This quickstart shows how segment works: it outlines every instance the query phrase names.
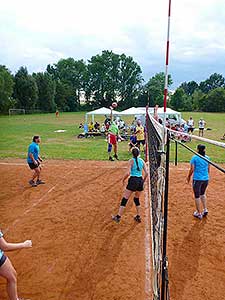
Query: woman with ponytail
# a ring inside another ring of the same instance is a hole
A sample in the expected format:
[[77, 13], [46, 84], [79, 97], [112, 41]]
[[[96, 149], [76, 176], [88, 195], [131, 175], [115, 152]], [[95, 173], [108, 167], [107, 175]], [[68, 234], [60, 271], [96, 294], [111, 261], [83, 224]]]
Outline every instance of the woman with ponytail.
[[[208, 185], [209, 175], [210, 165], [208, 162], [197, 155], [194, 155], [191, 160], [190, 163], [190, 169], [187, 178], [187, 183], [189, 183], [192, 175], [193, 175], [193, 191], [195, 196], [195, 200], [196, 210], [193, 215], [198, 219], [202, 219], [202, 217], [207, 216], [208, 212], [205, 193]], [[209, 160], [209, 157], [205, 155], [205, 146], [200, 144], [197, 148], [198, 153]], [[201, 213], [201, 202], [203, 207], [203, 211]]]
[[[143, 191], [144, 187], [143, 187], [148, 175], [147, 168], [145, 163], [139, 156], [140, 152], [139, 148], [135, 147], [132, 150], [132, 152], [133, 158], [129, 160], [127, 172], [125, 174], [123, 178], [123, 184], [125, 184], [125, 180], [129, 177], [128, 183], [124, 192], [119, 209], [118, 214], [114, 216], [112, 216], [112, 218], [115, 222], [119, 223], [120, 221], [128, 200], [132, 193], [134, 192], [134, 201], [136, 208], [137, 214], [134, 218], [137, 222], [141, 223], [140, 208], [140, 203], [139, 199], [142, 191]], [[144, 178], [142, 178], [142, 171], [144, 171]]]

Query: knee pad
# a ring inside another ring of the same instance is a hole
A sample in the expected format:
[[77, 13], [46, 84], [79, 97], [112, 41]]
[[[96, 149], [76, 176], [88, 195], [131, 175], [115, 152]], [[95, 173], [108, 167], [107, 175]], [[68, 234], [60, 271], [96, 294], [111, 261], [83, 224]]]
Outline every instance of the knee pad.
[[140, 203], [139, 198], [135, 198], [134, 196], [134, 202], [136, 206], [140, 206]]
[[124, 198], [121, 200], [121, 205], [119, 205], [125, 207], [127, 203], [128, 199]]
[[112, 149], [112, 144], [108, 144], [108, 152], [110, 153]]

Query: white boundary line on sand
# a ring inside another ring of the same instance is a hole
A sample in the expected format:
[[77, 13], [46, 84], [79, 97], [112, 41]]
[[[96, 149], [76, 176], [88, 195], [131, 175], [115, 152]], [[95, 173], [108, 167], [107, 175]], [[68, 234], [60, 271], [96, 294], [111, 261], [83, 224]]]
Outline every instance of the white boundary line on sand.
[[150, 244], [151, 240], [150, 235], [151, 231], [150, 219], [150, 212], [149, 208], [150, 206], [149, 199], [148, 194], [149, 196], [148, 190], [145, 189], [144, 193], [145, 205], [145, 267], [146, 269], [145, 274], [146, 272], [145, 279], [145, 300], [150, 300], [152, 299], [151, 294], [151, 249]]
[[[25, 163], [14, 163], [0, 162], [0, 165], [15, 166], [29, 166]], [[113, 166], [101, 166], [101, 168], [106, 169], [126, 169], [127, 167], [128, 166], [121, 167], [120, 165], [120, 167], [116, 165], [111, 165]], [[54, 164], [40, 164], [44, 167], [56, 167], [63, 166], [63, 164], [58, 164], [60, 165]], [[94, 169], [99, 169], [99, 166], [92, 166], [89, 168]], [[81, 167], [79, 167], [73, 166], [73, 169], [77, 169]]]
[[[17, 218], [12, 224], [8, 226], [4, 232], [5, 233], [6, 233], [18, 223], [19, 223], [19, 222], [23, 216], [27, 215], [30, 211], [43, 201], [44, 198], [48, 195], [55, 189], [58, 184], [57, 182], [53, 187], [52, 187], [46, 192], [38, 199]], [[64, 178], [72, 173], [72, 171], [70, 171], [64, 176], [62, 177]]]

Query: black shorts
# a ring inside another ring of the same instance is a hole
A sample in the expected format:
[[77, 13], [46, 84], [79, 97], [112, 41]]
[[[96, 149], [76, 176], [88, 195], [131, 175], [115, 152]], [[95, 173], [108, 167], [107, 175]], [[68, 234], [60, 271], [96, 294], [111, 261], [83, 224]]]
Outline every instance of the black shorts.
[[145, 143], [145, 140], [139, 140], [138, 139], [137, 144], [139, 147], [141, 143], [144, 147]]
[[0, 260], [0, 267], [4, 264], [7, 258], [4, 254], [3, 254]]
[[188, 132], [193, 132], [194, 130], [194, 128], [188, 128]]
[[195, 198], [199, 198], [201, 196], [205, 194], [206, 189], [208, 185], [208, 180], [193, 180], [193, 189], [195, 197]]
[[199, 131], [204, 131], [204, 128], [199, 128]]
[[142, 177], [137, 177], [131, 176], [128, 181], [127, 187], [126, 188], [131, 191], [135, 192], [136, 191], [143, 191], [144, 188], [143, 187], [144, 184], [143, 179]]
[[28, 164], [31, 170], [32, 168], [32, 170], [39, 167], [40, 163], [38, 162], [37, 161], [37, 165], [33, 163], [28, 163]]

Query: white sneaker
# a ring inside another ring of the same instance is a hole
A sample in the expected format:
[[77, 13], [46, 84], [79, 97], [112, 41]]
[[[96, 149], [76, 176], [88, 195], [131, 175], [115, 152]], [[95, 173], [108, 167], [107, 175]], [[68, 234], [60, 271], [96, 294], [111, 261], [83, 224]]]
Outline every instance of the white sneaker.
[[193, 216], [201, 220], [202, 218], [202, 214], [200, 213], [197, 212], [199, 211], [195, 211], [193, 214]]
[[208, 215], [208, 212], [207, 208], [203, 210], [202, 215], [204, 217]]

